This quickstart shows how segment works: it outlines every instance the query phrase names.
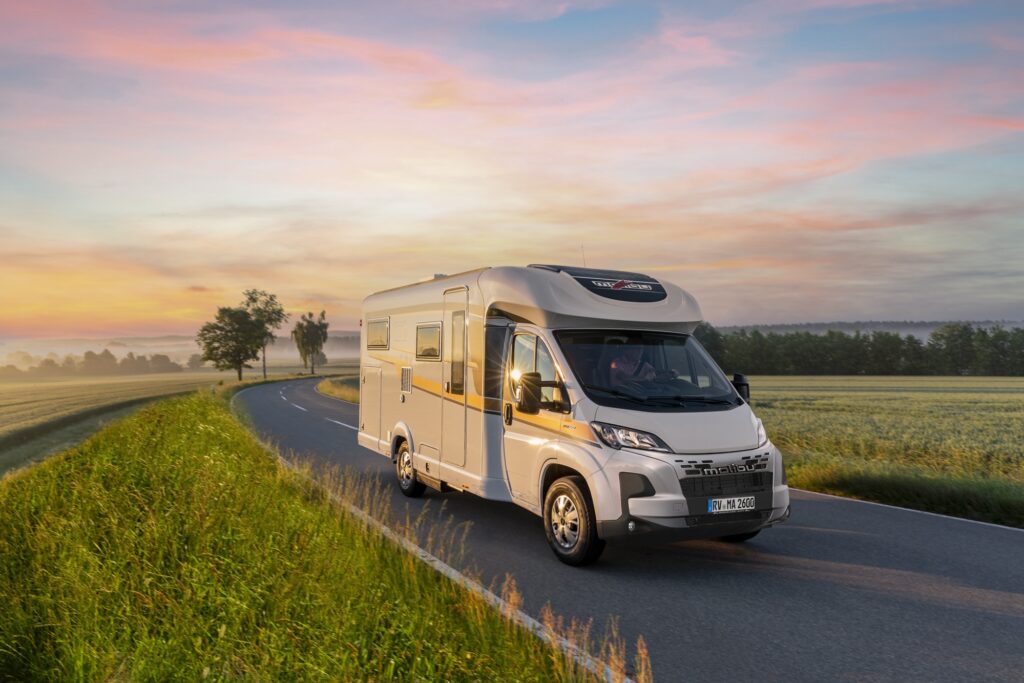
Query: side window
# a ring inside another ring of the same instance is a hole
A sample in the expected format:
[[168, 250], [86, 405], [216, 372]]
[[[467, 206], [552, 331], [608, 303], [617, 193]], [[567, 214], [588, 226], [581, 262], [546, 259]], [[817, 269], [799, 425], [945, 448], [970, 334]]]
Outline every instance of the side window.
[[389, 345], [389, 319], [370, 320], [367, 322], [366, 337], [366, 348], [372, 348], [387, 349]]
[[416, 358], [420, 360], [430, 360], [435, 361], [440, 360], [441, 326], [440, 323], [431, 323], [433, 324], [418, 325], [416, 329]]

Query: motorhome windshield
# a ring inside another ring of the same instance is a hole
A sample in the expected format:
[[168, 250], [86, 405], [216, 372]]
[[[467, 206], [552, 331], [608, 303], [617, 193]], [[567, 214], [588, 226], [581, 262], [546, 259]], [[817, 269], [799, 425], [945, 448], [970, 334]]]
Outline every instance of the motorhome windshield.
[[555, 332], [555, 336], [576, 377], [589, 397], [600, 405], [652, 411], [728, 410], [742, 403], [732, 385], [696, 339], [689, 335], [647, 331], [601, 330], [563, 330]]

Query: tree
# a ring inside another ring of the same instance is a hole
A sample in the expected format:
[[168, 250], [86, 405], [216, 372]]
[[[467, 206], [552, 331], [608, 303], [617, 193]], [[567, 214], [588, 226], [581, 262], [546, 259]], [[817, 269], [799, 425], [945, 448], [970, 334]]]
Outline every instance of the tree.
[[932, 332], [928, 345], [929, 351], [937, 361], [937, 367], [939, 374], [963, 375], [968, 373], [974, 364], [975, 360], [975, 331], [972, 325], [964, 323], [951, 323], [942, 326]]
[[116, 358], [108, 349], [104, 349], [99, 355], [91, 351], [86, 351], [83, 358], [81, 369], [82, 373], [87, 375], [108, 374], [114, 374], [118, 372], [118, 362]]
[[150, 371], [163, 373], [168, 372], [178, 372], [182, 371], [181, 365], [175, 362], [171, 361], [170, 357], [164, 354], [154, 354], [149, 358]]
[[323, 347], [327, 339], [329, 323], [326, 321], [325, 312], [321, 311], [318, 318], [314, 318], [311, 312], [304, 314], [296, 324], [292, 331], [291, 336], [295, 342], [305, 367], [309, 366], [310, 374], [314, 374], [316, 362], [322, 353]]
[[236, 370], [240, 382], [242, 378], [242, 369], [251, 367], [247, 362], [259, 359], [259, 352], [264, 342], [265, 328], [261, 323], [253, 319], [252, 315], [244, 308], [220, 307], [217, 312], [215, 321], [204, 324], [197, 334], [196, 340], [202, 350], [202, 359], [213, 363], [218, 370]]
[[276, 339], [273, 331], [280, 328], [289, 318], [275, 295], [262, 290], [250, 289], [243, 292], [244, 299], [241, 305], [252, 317], [258, 323], [262, 326], [264, 332], [261, 346], [262, 356], [262, 367], [263, 379], [267, 378], [266, 365], [266, 347]]
[[191, 370], [196, 370], [202, 368], [204, 360], [201, 354], [192, 354], [189, 358], [187, 362], [187, 367]]
[[136, 357], [133, 352], [129, 352], [120, 362], [119, 367], [122, 373], [129, 374], [139, 374], [151, 372], [150, 361], [143, 355]]

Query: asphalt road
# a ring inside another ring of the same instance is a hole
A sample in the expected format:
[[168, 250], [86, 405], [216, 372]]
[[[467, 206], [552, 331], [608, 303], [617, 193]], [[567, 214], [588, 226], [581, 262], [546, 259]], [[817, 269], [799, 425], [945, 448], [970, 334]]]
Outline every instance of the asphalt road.
[[[743, 546], [706, 541], [635, 547], [608, 547], [598, 564], [581, 570], [558, 563], [546, 543], [539, 518], [511, 504], [488, 502], [468, 494], [428, 492], [422, 499], [409, 501], [391, 484], [394, 506], [416, 513], [428, 500], [436, 511], [441, 500], [455, 523], [470, 522], [462, 568], [478, 572], [486, 584], [512, 573], [524, 597], [524, 609], [535, 617], [546, 602], [565, 618], [592, 619], [600, 632], [609, 616], [618, 616], [620, 630], [630, 641], [642, 633], [650, 649], [656, 680], [735, 681], [917, 680], [932, 681], [1024, 680], [1024, 531], [793, 490], [791, 521], [767, 530]], [[236, 396], [259, 435], [287, 453], [394, 477], [389, 460], [356, 445], [357, 406], [316, 393], [314, 379], [252, 387]]]

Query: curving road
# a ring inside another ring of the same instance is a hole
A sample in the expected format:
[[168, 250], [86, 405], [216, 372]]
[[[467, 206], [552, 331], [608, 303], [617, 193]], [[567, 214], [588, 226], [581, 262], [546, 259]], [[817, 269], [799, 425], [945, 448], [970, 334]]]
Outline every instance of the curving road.
[[[729, 681], [919, 680], [934, 681], [1024, 680], [1024, 531], [793, 490], [793, 514], [789, 522], [766, 531], [740, 547], [706, 540], [647, 547], [608, 547], [596, 566], [580, 570], [558, 563], [548, 547], [538, 518], [514, 505], [484, 501], [468, 494], [428, 492], [423, 499], [408, 501], [393, 486], [393, 504], [398, 511], [409, 505], [414, 514], [427, 500], [436, 510], [440, 499], [456, 523], [471, 521], [462, 568], [475, 569], [486, 583], [513, 574], [524, 597], [524, 609], [535, 617], [546, 602], [565, 618], [592, 619], [599, 632], [610, 615], [618, 615], [620, 630], [630, 642], [642, 633], [650, 649], [656, 680]], [[236, 396], [258, 434], [290, 453], [394, 477], [388, 460], [356, 445], [357, 406], [317, 393], [313, 379], [251, 387]]]

